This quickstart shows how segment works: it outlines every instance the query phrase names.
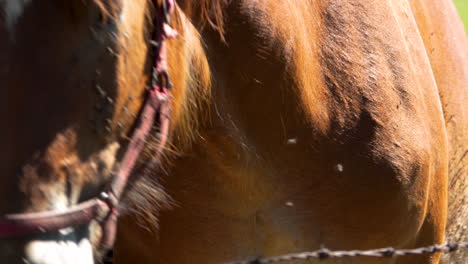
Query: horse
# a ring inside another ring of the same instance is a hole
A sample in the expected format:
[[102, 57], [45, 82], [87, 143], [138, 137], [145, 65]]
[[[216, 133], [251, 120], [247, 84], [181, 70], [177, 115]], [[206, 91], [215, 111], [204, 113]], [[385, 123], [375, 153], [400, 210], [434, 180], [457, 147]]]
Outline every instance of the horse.
[[[170, 106], [172, 110], [169, 139], [158, 167], [149, 173], [143, 170], [154, 155], [160, 139], [157, 135], [149, 137], [133, 171], [144, 176], [130, 182], [122, 198], [126, 211], [120, 217], [114, 255], [114, 263], [219, 263], [262, 255], [267, 256], [313, 249], [324, 245], [333, 249], [424, 246], [450, 239], [466, 239], [467, 206], [464, 200], [468, 194], [466, 176], [467, 123], [464, 106], [468, 77], [468, 42], [453, 4], [449, 0], [389, 1], [362, 0], [344, 1], [205, 0], [193, 1], [178, 0], [169, 23], [179, 33], [175, 39], [167, 40], [168, 71], [172, 82]], [[151, 78], [152, 16], [165, 1], [127, 0], [14, 1], [6, 0], [1, 3], [0, 41], [0, 112], [7, 121], [0, 137], [4, 148], [1, 154], [0, 215], [67, 209], [96, 197], [114, 178], [114, 169], [125, 155], [129, 140], [148, 93], [146, 89]], [[99, 243], [103, 231], [94, 221], [87, 224], [0, 240], [0, 263], [91, 263], [100, 256]], [[440, 254], [381, 260], [360, 258], [328, 263], [439, 263]], [[465, 255], [459, 254], [446, 263], [463, 263]]]

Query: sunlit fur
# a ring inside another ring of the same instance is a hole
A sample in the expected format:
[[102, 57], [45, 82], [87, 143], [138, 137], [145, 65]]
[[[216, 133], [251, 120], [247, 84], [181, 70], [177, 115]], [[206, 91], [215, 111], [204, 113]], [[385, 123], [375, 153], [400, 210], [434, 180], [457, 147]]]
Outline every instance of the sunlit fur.
[[[160, 167], [151, 174], [130, 183], [123, 200], [114, 263], [210, 264], [262, 255], [266, 256], [314, 249], [324, 246], [339, 249], [386, 247], [414, 247], [443, 242], [445, 238], [466, 240], [467, 196], [466, 159], [466, 99], [468, 43], [451, 1], [361, 0], [197, 0], [179, 0], [171, 24], [180, 33], [176, 39], [169, 40], [169, 71], [174, 84], [170, 140]], [[97, 196], [113, 176], [111, 169], [122, 156], [144, 100], [153, 62], [149, 41], [152, 37], [153, 0], [94, 0], [46, 1], [32, 0], [15, 25], [14, 36], [1, 28], [0, 56], [0, 112], [7, 125], [0, 136], [2, 173], [0, 213], [14, 213], [59, 209]], [[397, 259], [376, 260], [365, 258], [323, 263], [436, 264], [440, 254]], [[22, 260], [23, 247], [0, 240], [0, 262], [5, 256]], [[133, 175], [141, 177], [141, 169], [152, 154], [158, 138], [150, 137]], [[50, 243], [41, 243], [32, 253], [39, 261], [47, 261], [41, 249]], [[47, 233], [51, 246], [62, 240], [60, 235]], [[96, 246], [100, 228], [91, 228], [91, 241]], [[462, 263], [467, 258], [461, 254], [447, 263]], [[108, 98], [101, 97], [96, 88], [104, 90]]]
[[[440, 104], [440, 96], [448, 88], [460, 97], [467, 79], [466, 52], [460, 51], [467, 45], [461, 29], [449, 31], [460, 39], [453, 47], [449, 65], [438, 66], [441, 60], [427, 55], [428, 41], [422, 42], [420, 34], [427, 17], [412, 15], [421, 5], [404, 1], [295, 1], [229, 1], [219, 0], [180, 1], [176, 15], [183, 23], [193, 23], [196, 29], [191, 32], [196, 40], [201, 37], [205, 47], [200, 54], [210, 62], [212, 83], [208, 123], [201, 126], [199, 138], [191, 137], [193, 146], [168, 166], [164, 187], [173, 198], [173, 208], [159, 213], [161, 224], [159, 234], [149, 233], [133, 224], [134, 216], [123, 217], [116, 255], [116, 263], [126, 263], [139, 255], [144, 263], [182, 263], [189, 260], [196, 263], [212, 263], [257, 255], [271, 255], [309, 249], [322, 245], [341, 248], [369, 248], [379, 246], [411, 247], [443, 242], [446, 220], [462, 226], [466, 224], [461, 216], [468, 211], [459, 203], [466, 194], [465, 181], [461, 175], [462, 165], [464, 140], [460, 133], [466, 125], [463, 109], [450, 101]], [[447, 179], [459, 182], [450, 201], [459, 205], [447, 213]], [[440, 255], [401, 259], [399, 263], [437, 263]], [[452, 3], [444, 3], [430, 11], [443, 10], [444, 14], [434, 14], [430, 16], [454, 17]], [[294, 199], [305, 202], [288, 214], [280, 199]], [[298, 146], [288, 148], [279, 144], [289, 136], [297, 136]], [[447, 76], [461, 81], [454, 87], [439, 81]], [[334, 171], [327, 168], [333, 160], [345, 162]], [[458, 125], [449, 125], [447, 111], [458, 118]], [[339, 217], [340, 212], [354, 212], [353, 216]], [[439, 39], [443, 46], [451, 42], [448, 37]], [[452, 157], [450, 174], [448, 175], [448, 155]], [[456, 75], [440, 69], [458, 69]], [[449, 152], [447, 144], [459, 145]], [[460, 237], [467, 237], [453, 224]], [[189, 125], [184, 134], [196, 130]], [[335, 171], [343, 171], [343, 175], [338, 177]], [[207, 247], [203, 241], [213, 241]], [[455, 18], [451, 23], [461, 25]], [[372, 260], [358, 259], [359, 263]]]

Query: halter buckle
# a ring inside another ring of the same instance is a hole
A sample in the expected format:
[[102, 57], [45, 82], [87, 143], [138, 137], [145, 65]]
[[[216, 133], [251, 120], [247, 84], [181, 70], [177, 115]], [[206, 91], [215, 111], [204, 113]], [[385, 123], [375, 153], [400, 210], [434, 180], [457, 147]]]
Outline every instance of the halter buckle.
[[106, 221], [109, 217], [110, 215], [119, 213], [118, 212], [117, 209], [119, 201], [112, 191], [109, 191], [105, 192], [101, 192], [99, 195], [98, 199], [105, 203], [107, 206], [109, 210], [103, 217], [97, 221], [101, 222]]

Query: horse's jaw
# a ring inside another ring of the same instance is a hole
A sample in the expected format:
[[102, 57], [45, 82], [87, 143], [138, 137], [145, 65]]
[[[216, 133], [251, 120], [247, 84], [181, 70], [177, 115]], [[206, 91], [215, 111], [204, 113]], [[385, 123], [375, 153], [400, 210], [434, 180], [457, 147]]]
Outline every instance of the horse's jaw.
[[33, 264], [94, 264], [93, 255], [93, 249], [90, 241], [87, 237], [79, 240], [34, 240], [28, 243], [25, 247], [25, 254], [24, 263]]

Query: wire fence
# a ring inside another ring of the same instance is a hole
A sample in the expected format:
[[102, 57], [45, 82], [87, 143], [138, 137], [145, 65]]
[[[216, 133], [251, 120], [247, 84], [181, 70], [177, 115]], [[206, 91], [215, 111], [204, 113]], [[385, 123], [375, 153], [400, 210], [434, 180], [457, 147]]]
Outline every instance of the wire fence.
[[437, 252], [450, 253], [462, 249], [468, 249], [468, 242], [462, 242], [460, 243], [453, 243], [439, 244], [423, 247], [411, 249], [403, 249], [385, 248], [366, 250], [346, 250], [332, 251], [326, 248], [323, 248], [315, 251], [281, 255], [274, 257], [266, 257], [264, 258], [260, 257], [247, 260], [228, 262], [224, 264], [264, 264], [279, 263], [288, 261], [305, 260], [309, 260], [313, 259], [322, 260], [333, 258], [369, 257], [380, 258], [388, 258], [411, 255], [433, 254]]
[[[433, 254], [437, 252], [450, 253], [468, 248], [468, 242], [461, 242], [459, 243], [451, 243], [439, 244], [411, 249], [403, 249], [385, 248], [365, 250], [340, 250], [334, 251], [324, 248], [314, 251], [288, 254], [272, 257], [257, 257], [239, 261], [227, 262], [223, 264], [268, 264], [279, 263], [289, 261], [310, 260], [314, 259], [318, 260], [322, 260], [334, 258], [370, 257], [379, 258], [393, 258], [403, 256], [414, 255]], [[113, 251], [110, 251], [103, 260], [103, 264], [112, 264]]]

